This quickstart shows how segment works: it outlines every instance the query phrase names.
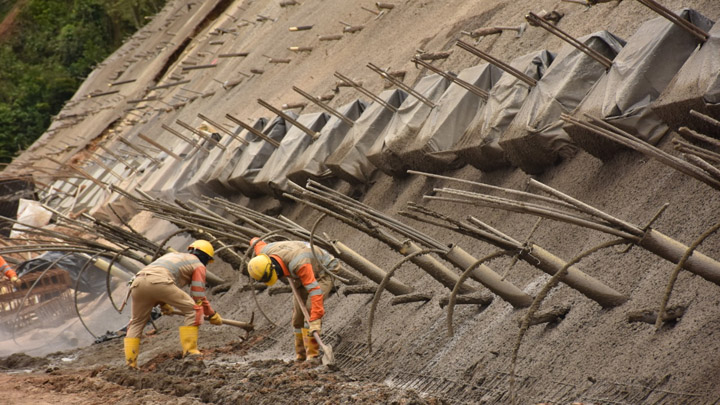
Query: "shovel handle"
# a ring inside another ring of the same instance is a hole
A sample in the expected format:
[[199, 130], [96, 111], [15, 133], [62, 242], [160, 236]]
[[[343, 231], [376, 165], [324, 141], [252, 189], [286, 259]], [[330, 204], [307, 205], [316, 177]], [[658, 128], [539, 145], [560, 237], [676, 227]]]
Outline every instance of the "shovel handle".
[[[306, 307], [301, 298], [299, 294], [295, 285], [294, 285], [292, 280], [288, 283], [292, 290], [294, 296], [306, 320], [309, 322], [310, 317]], [[325, 350], [326, 346], [322, 341], [318, 332], [313, 330], [313, 335], [316, 339], [321, 347]]]
[[222, 324], [224, 325], [228, 325], [238, 327], [243, 329], [249, 332], [254, 330], [254, 325], [251, 323], [249, 323], [238, 321], [227, 319], [222, 319]]
[[[237, 321], [229, 319], [222, 319], [222, 324], [225, 325], [233, 326], [241, 328], [249, 332], [254, 330], [254, 326], [252, 322], [249, 323], [245, 322]], [[181, 311], [177, 310], [174, 310], [171, 315], [184, 315]]]

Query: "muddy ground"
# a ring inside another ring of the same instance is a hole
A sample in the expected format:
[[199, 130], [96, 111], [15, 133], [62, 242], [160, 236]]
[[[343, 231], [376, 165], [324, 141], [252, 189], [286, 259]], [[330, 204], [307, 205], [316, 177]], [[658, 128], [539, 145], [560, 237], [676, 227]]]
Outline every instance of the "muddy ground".
[[[164, 317], [156, 322], [160, 331], [142, 339], [139, 372], [124, 369], [121, 339], [33, 359], [18, 356], [1, 360], [3, 396], [11, 403], [97, 404], [222, 403], [511, 403], [511, 391], [517, 403], [680, 404], [711, 404], [720, 401], [717, 377], [720, 366], [720, 291], [718, 286], [688, 272], [681, 272], [669, 304], [688, 307], [683, 318], [658, 330], [648, 323], [627, 322], [629, 312], [658, 308], [674, 265], [640, 248], [604, 250], [583, 260], [578, 268], [630, 298], [625, 304], [607, 310], [564, 284], [552, 290], [541, 309], [567, 305], [571, 309], [561, 322], [531, 327], [520, 346], [515, 377], [510, 376], [512, 352], [518, 337], [518, 319], [525, 314], [497, 297], [488, 306], [464, 305], [454, 309], [454, 337], [447, 335], [447, 309], [438, 304], [450, 292], [414, 265], [404, 264], [395, 276], [417, 291], [433, 295], [430, 301], [392, 306], [389, 293], [381, 298], [370, 334], [370, 294], [345, 295], [342, 285], [328, 300], [323, 334], [335, 349], [339, 370], [293, 363], [289, 294], [258, 293], [257, 301], [268, 317], [261, 316], [245, 277], [220, 260], [209, 268], [232, 284], [211, 294], [209, 298], [221, 316], [246, 322], [254, 313], [257, 330], [247, 337], [243, 331], [226, 326], [202, 325], [200, 335], [201, 361], [181, 359], [177, 333], [178, 319]], [[575, 37], [604, 28], [625, 39], [654, 14], [636, 1], [609, 2], [590, 8], [560, 1], [437, 1], [417, 0], [397, 1], [395, 8], [379, 19], [359, 6], [372, 7], [372, 2], [309, 0], [294, 8], [280, 8], [274, 1], [227, 1], [214, 23], [218, 26], [240, 17], [254, 21], [258, 13], [278, 19], [254, 23], [238, 33], [244, 42], [234, 50], [263, 49], [247, 58], [198, 75], [210, 88], [214, 80], [226, 81], [261, 65], [266, 71], [229, 90], [219, 92], [189, 104], [176, 115], [190, 121], [200, 112], [230, 112], [250, 120], [266, 113], [253, 101], [259, 97], [278, 105], [302, 100], [290, 89], [294, 84], [318, 96], [332, 91], [334, 70], [364, 82], [377, 94], [384, 85], [364, 64], [407, 70], [406, 84], [426, 73], [408, 62], [418, 49], [453, 52], [448, 59], [437, 63], [443, 70], [458, 70], [480, 62], [453, 45], [462, 32], [493, 25], [518, 25], [527, 11], [560, 10], [566, 13], [558, 26]], [[534, 178], [643, 228], [665, 202], [670, 205], [652, 226], [688, 246], [720, 218], [718, 192], [642, 155], [624, 151], [605, 163], [582, 151]], [[473, 215], [517, 239], [530, 240], [566, 261], [612, 237], [573, 226], [502, 211], [429, 201], [427, 206], [458, 219]], [[353, 193], [363, 202], [394, 217], [410, 201], [419, 202], [436, 187], [472, 188], [457, 183], [414, 176], [395, 178], [378, 173], [369, 187], [356, 190], [343, 182], [332, 185], [342, 192]], [[506, 61], [542, 48], [557, 51], [562, 42], [540, 29], [530, 29], [519, 39], [511, 31], [479, 41], [478, 47]], [[344, 242], [382, 268], [391, 269], [402, 256], [347, 225], [326, 219], [318, 229]], [[488, 264], [528, 294], [535, 296], [550, 277], [526, 263], [502, 257]], [[260, 210], [273, 209], [309, 228], [320, 215], [312, 210], [286, 201], [232, 195], [229, 199]], [[520, 190], [525, 189], [529, 176], [516, 168], [483, 173], [469, 166], [443, 174]], [[442, 228], [402, 219], [444, 243], [456, 243], [479, 259], [497, 250], [493, 246]], [[715, 0], [661, 1], [671, 9], [689, 6], [716, 20], [720, 19], [720, 4]], [[334, 43], [319, 43], [316, 36], [339, 33], [340, 21], [366, 25], [365, 30]], [[267, 65], [264, 55], [287, 57], [287, 46], [316, 45], [312, 54], [294, 55], [291, 65]], [[170, 232], [143, 213], [132, 223], [160, 240]], [[710, 257], [720, 258], [720, 236], [711, 236], [698, 249]], [[341, 88], [331, 104], [336, 107], [356, 98], [357, 94]], [[287, 26], [315, 24], [314, 30], [288, 34]], [[669, 135], [660, 146], [674, 154]], [[156, 130], [162, 115], [147, 131], [170, 137]], [[67, 136], [83, 136], [68, 129]]]

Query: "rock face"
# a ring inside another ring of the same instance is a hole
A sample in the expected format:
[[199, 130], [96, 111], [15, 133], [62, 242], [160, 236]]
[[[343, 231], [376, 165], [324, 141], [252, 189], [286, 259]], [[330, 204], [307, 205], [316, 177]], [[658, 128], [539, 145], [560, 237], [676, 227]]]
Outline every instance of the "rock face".
[[[366, 95], [356, 87], [333, 87], [335, 71], [397, 107], [416, 105], [422, 114], [405, 127], [396, 113], [371, 105], [355, 121], [361, 128], [348, 130], [347, 135], [361, 138], [373, 127], [372, 137], [391, 146], [338, 175], [343, 163], [337, 156], [328, 169], [338, 177], [323, 178], [323, 183], [417, 229], [445, 245], [458, 245], [480, 260], [498, 249], [470, 236], [396, 215], [414, 201], [461, 222], [472, 216], [524, 245], [537, 244], [566, 262], [615, 237], [597, 231], [517, 213], [424, 198], [445, 187], [477, 191], [478, 187], [446, 179], [403, 174], [407, 162], [384, 160], [405, 151], [434, 109], [409, 95], [386, 94], [385, 79], [366, 67], [369, 62], [391, 71], [406, 71], [403, 84], [418, 89], [432, 76], [409, 61], [418, 52], [450, 52], [447, 59], [431, 61], [440, 70], [458, 72], [478, 64], [477, 57], [454, 46], [456, 40], [479, 28], [521, 24], [527, 11], [556, 8], [564, 14], [557, 26], [577, 38], [603, 30], [629, 40], [641, 27], [658, 16], [638, 2], [604, 2], [590, 8], [572, 3], [541, 3], [529, 0], [488, 2], [400, 0], [376, 13], [364, 10], [358, 2], [307, 0], [298, 4], [240, 1], [172, 2], [92, 73], [59, 118], [79, 113], [76, 124], [62, 125], [56, 120], [45, 135], [6, 170], [20, 173], [38, 158], [85, 164], [85, 173], [104, 173], [82, 157], [92, 152], [115, 165], [130, 166], [121, 177], [103, 176], [105, 182], [126, 186], [129, 193], [158, 188], [168, 197], [184, 187], [181, 167], [209, 167], [208, 158], [239, 166], [211, 171], [228, 177], [209, 180], [215, 193], [256, 210], [284, 216], [310, 230], [321, 215], [316, 210], [276, 197], [288, 184], [271, 176], [293, 166], [292, 156], [270, 158], [277, 147], [248, 134], [252, 147], [207, 153], [208, 141], [177, 124], [179, 120], [197, 129], [205, 116], [237, 134], [237, 125], [225, 119], [227, 113], [249, 124], [268, 118], [262, 132], [282, 144], [283, 135], [303, 132], [286, 120], [277, 132], [278, 119], [257, 102], [258, 98], [276, 107], [305, 101], [291, 89], [296, 86], [320, 98], [336, 109]], [[157, 334], [141, 341], [138, 373], [123, 370], [122, 342], [115, 340], [49, 357], [51, 375], [8, 377], [12, 392], [33, 394], [25, 384], [59, 395], [93, 394], [108, 403], [140, 403], [144, 401], [198, 403], [309, 401], [335, 403], [366, 402], [409, 403], [471, 403], [633, 403], [714, 403], [720, 395], [715, 372], [720, 345], [716, 335], [720, 314], [717, 284], [680, 271], [667, 306], [687, 308], [682, 316], [657, 328], [646, 322], [628, 322], [628, 314], [659, 309], [675, 265], [638, 247], [600, 250], [576, 264], [583, 272], [629, 298], [625, 303], [608, 310], [563, 284], [551, 289], [538, 308], [540, 313], [563, 307], [563, 315], [550, 323], [530, 326], [518, 347], [518, 319], [527, 314], [496, 297], [487, 305], [457, 304], [452, 317], [454, 336], [448, 337], [448, 288], [388, 248], [385, 244], [335, 220], [325, 219], [316, 232], [337, 239], [385, 271], [399, 265], [394, 277], [429, 299], [392, 306], [389, 293], [380, 295], [370, 333], [370, 303], [366, 294], [332, 294], [327, 300], [322, 335], [333, 346], [340, 372], [294, 363], [290, 295], [247, 288], [247, 278], [219, 260], [209, 268], [234, 284], [208, 297], [218, 312], [229, 319], [247, 320], [255, 313], [256, 332], [248, 338], [227, 326], [201, 325], [199, 344], [204, 356], [201, 362], [180, 359], [176, 317], [161, 317]], [[582, 151], [555, 165], [545, 165], [537, 180], [642, 228], [647, 225], [689, 246], [720, 219], [718, 191], [642, 155], [622, 150], [599, 159]], [[161, 221], [149, 220], [122, 196], [97, 188], [89, 178], [55, 179], [42, 174], [56, 164], [44, 161], [37, 182], [65, 192], [51, 201], [61, 207], [97, 210], [113, 221], [115, 217], [102, 206], [111, 200], [117, 213], [160, 241], [173, 232]], [[474, 45], [506, 63], [547, 50], [556, 55], [565, 43], [537, 27], [528, 27], [519, 38], [512, 31], [482, 38]], [[431, 169], [447, 176], [525, 191], [528, 175], [508, 163], [498, 142], [490, 163]], [[530, 296], [536, 297], [551, 277], [532, 266], [532, 251], [510, 252], [485, 264]], [[720, 20], [720, 3], [715, 0], [694, 0], [691, 7], [711, 21]], [[133, 79], [111, 98], [86, 96], [110, 82]], [[709, 236], [697, 249], [707, 256], [720, 260], [718, 235]], [[311, 103], [291, 117], [325, 114], [322, 108]], [[72, 205], [77, 186], [85, 188], [87, 207]], [[674, 153], [669, 135], [652, 140], [668, 153]], [[180, 157], [179, 161], [139, 137], [141, 133]], [[258, 173], [262, 173], [276, 187], [253, 185]], [[679, 0], [663, 0], [664, 6], [676, 11], [686, 5]], [[653, 100], [657, 95], [628, 94], [622, 100]], [[652, 70], [677, 69], [659, 61], [643, 69]], [[11, 331], [2, 330], [2, 344], [13, 348]], [[109, 394], [108, 382], [134, 389]], [[485, 294], [484, 286], [469, 278], [466, 287]], [[354, 148], [342, 142], [337, 149], [368, 152], [370, 147]], [[363, 29], [345, 33], [336, 21]], [[382, 119], [364, 121], [368, 111], [383, 115]], [[222, 212], [228, 222], [242, 222], [230, 212]], [[312, 47], [310, 52], [290, 52], [293, 46]], [[220, 130], [221, 145], [235, 144]], [[434, 87], [433, 100], [441, 100], [444, 91]], [[327, 41], [317, 37], [342, 33], [338, 39]], [[48, 188], [37, 192], [42, 199], [55, 192]], [[187, 239], [169, 241], [178, 250]], [[248, 152], [263, 150], [263, 160]], [[387, 231], [401, 242], [406, 236]], [[261, 161], [272, 161], [274, 167], [262, 167]], [[384, 170], [374, 172], [370, 161]], [[655, 219], [665, 202], [670, 205]], [[543, 66], [553, 68], [549, 56]], [[242, 257], [245, 245], [235, 248]], [[507, 72], [496, 83], [507, 82]], [[527, 261], [513, 260], [522, 253]], [[117, 140], [121, 137], [139, 150]]]

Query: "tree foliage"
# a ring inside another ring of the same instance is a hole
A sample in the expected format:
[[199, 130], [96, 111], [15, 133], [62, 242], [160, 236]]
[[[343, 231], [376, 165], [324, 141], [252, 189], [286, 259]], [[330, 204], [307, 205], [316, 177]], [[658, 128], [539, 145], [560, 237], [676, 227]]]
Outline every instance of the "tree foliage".
[[50, 123], [51, 117], [59, 112], [64, 104], [73, 94], [94, 67], [121, 45], [124, 39], [136, 31], [146, 19], [139, 17], [155, 14], [163, 5], [165, 0], [28, 0], [23, 3], [11, 29], [0, 38], [0, 162], [8, 162], [15, 153], [26, 148], [43, 133]]

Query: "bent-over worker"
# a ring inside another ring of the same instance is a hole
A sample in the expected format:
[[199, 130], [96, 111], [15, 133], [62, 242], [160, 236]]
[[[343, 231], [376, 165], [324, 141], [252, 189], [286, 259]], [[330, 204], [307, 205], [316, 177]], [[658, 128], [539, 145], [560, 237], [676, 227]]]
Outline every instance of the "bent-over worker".
[[[172, 314], [176, 309], [185, 316], [184, 323], [179, 329], [180, 340], [184, 356], [188, 354], [195, 355], [201, 354], [197, 348], [198, 326], [202, 324], [204, 316], [209, 317], [209, 323], [218, 325], [222, 324], [222, 319], [212, 308], [205, 295], [206, 265], [213, 261], [214, 249], [210, 242], [203, 240], [197, 240], [188, 246], [188, 253], [175, 252], [166, 254], [151, 263], [138, 272], [131, 286], [131, 317], [124, 342], [126, 364], [137, 369], [137, 358], [139, 351], [140, 338], [145, 325], [150, 320], [152, 308], [160, 304], [163, 314]], [[180, 289], [190, 284], [190, 295]]]
[[0, 270], [4, 275], [6, 277], [12, 282], [19, 285], [20, 281], [16, 273], [4, 259], [1, 255], [0, 258]]
[[[314, 330], [321, 334], [324, 311], [324, 300], [330, 293], [333, 285], [331, 276], [326, 273], [324, 269], [334, 272], [338, 271], [339, 265], [338, 260], [325, 250], [316, 247], [314, 256], [309, 243], [301, 241], [284, 241], [268, 243], [254, 237], [249, 243], [254, 249], [256, 256], [249, 261], [247, 266], [249, 275], [254, 279], [271, 286], [279, 279], [285, 283], [293, 282], [308, 310], [311, 319], [305, 321], [304, 316], [297, 300], [293, 298], [294, 304], [292, 316], [292, 324], [294, 331], [296, 361], [312, 360], [318, 358], [319, 345], [313, 334]], [[321, 263], [323, 267], [316, 261], [315, 254]]]

